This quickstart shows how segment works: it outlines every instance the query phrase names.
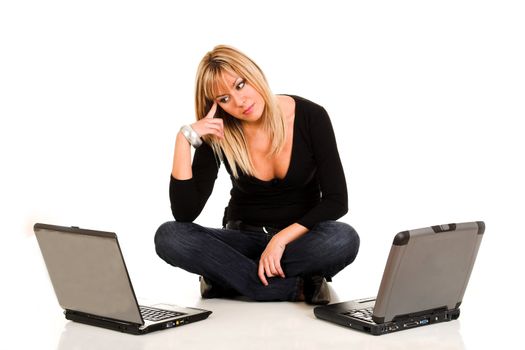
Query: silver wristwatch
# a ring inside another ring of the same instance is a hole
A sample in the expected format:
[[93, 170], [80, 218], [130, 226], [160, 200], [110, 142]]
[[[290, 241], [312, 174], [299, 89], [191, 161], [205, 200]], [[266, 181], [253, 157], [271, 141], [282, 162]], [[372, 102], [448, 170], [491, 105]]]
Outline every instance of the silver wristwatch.
[[189, 125], [185, 125], [181, 127], [180, 131], [190, 144], [195, 148], [199, 147], [202, 143], [202, 140], [198, 133], [194, 131], [192, 127]]

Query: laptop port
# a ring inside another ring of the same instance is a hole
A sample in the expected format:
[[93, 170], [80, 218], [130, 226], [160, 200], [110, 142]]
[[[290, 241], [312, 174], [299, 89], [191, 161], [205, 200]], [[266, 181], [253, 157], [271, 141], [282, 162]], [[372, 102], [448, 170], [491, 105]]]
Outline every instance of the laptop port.
[[398, 326], [394, 324], [395, 325], [391, 325], [387, 327], [387, 331], [391, 332], [394, 331], [398, 330], [399, 328]]
[[171, 328], [175, 326], [175, 322], [171, 321], [169, 322], [167, 322], [165, 326], [167, 328]]
[[404, 328], [409, 328], [414, 327], [419, 325], [419, 321], [415, 321], [411, 322], [408, 322], [403, 325]]

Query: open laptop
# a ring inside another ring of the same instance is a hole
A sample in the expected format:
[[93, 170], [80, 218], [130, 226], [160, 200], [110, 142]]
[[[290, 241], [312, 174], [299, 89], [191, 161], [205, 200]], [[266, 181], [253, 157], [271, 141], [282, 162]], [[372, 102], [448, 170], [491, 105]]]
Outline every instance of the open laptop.
[[139, 306], [133, 289], [119, 244], [115, 233], [82, 229], [75, 227], [66, 227], [36, 223], [33, 228], [59, 303], [64, 310], [66, 319], [87, 324], [134, 334], [143, 334], [162, 329], [170, 328], [205, 319], [210, 315], [211, 311], [165, 304]]
[[315, 317], [375, 335], [379, 335], [421, 326], [458, 319], [460, 313], [459, 309], [478, 251], [485, 229], [484, 221], [449, 224], [401, 232], [395, 236], [386, 265], [377, 297], [332, 304], [314, 308]]

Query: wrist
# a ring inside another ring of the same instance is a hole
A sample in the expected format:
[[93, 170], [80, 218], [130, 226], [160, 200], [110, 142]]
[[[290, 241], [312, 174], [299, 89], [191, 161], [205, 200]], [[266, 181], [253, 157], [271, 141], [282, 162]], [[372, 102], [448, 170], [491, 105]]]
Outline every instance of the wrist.
[[274, 237], [281, 245], [285, 247], [289, 244], [308, 232], [308, 229], [300, 224], [295, 223], [279, 231]]
[[202, 144], [202, 140], [198, 133], [189, 125], [185, 125], [183, 126], [182, 126], [179, 132], [188, 142], [191, 145], [195, 148], [197, 148]]
[[274, 241], [274, 245], [275, 244], [279, 247], [284, 250], [289, 242], [287, 242], [287, 240], [281, 235], [280, 237], [279, 233], [275, 235], [274, 235], [271, 240]]
[[188, 141], [181, 131], [179, 131], [176, 135], [176, 149], [186, 150], [187, 149], [191, 149], [192, 147], [192, 146]]

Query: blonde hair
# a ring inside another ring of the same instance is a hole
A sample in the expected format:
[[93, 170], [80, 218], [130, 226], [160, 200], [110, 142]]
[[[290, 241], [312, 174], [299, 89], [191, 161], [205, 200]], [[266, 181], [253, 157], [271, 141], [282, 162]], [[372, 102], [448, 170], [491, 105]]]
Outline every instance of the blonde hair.
[[[272, 141], [270, 150], [267, 156], [276, 155], [283, 149], [285, 138], [285, 122], [283, 114], [276, 97], [271, 91], [262, 70], [247, 56], [235, 48], [223, 45], [219, 45], [205, 55], [198, 66], [196, 81], [195, 106], [197, 120], [204, 118], [209, 110], [215, 98], [215, 94], [220, 83], [223, 79], [223, 73], [233, 74], [242, 78], [261, 95], [265, 103], [265, 107], [261, 117], [263, 128]], [[224, 154], [229, 164], [234, 178], [239, 178], [239, 169], [247, 175], [254, 176], [254, 167], [249, 155], [241, 121], [224, 112], [222, 116], [224, 128], [224, 139], [220, 139], [207, 135], [203, 137], [204, 141], [211, 145], [217, 157], [222, 161]]]

